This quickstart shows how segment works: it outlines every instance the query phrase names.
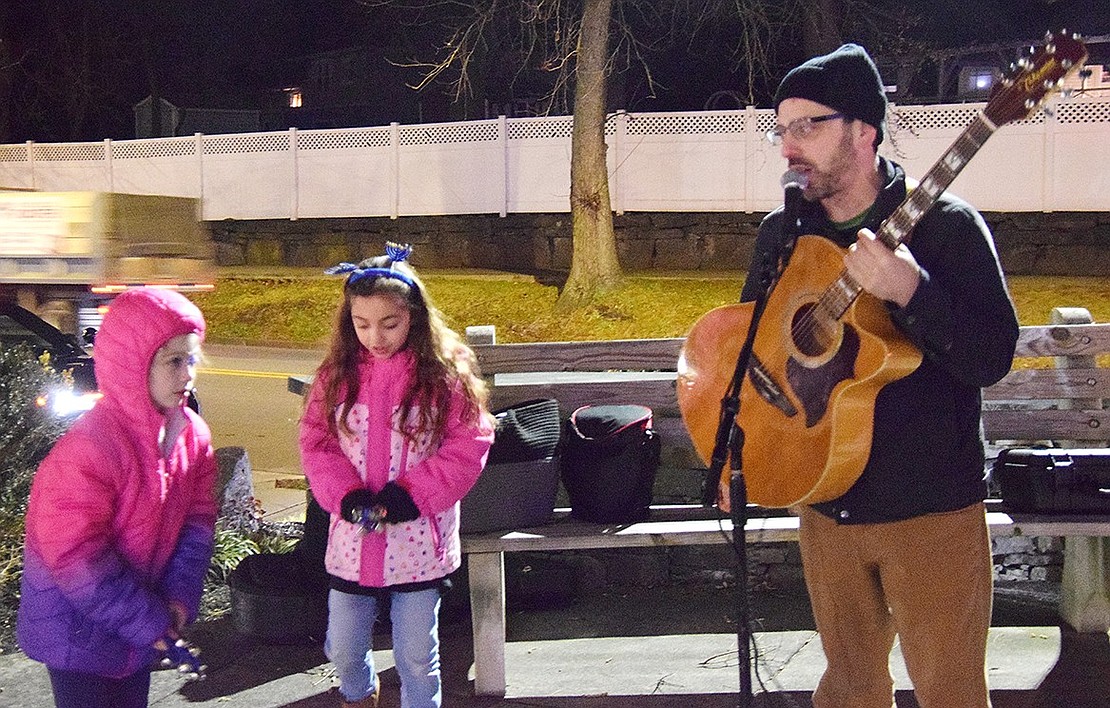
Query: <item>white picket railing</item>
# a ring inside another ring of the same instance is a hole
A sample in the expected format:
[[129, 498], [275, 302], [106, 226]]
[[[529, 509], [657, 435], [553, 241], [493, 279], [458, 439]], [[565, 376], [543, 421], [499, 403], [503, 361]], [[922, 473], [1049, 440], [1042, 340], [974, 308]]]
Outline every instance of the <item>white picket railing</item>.
[[[216, 135], [81, 143], [0, 145], [0, 187], [48, 190], [94, 190], [201, 197], [205, 220], [568, 212], [572, 117], [556, 116], [449, 123]], [[767, 211], [782, 201], [779, 179], [785, 163], [763, 136], [776, 120], [773, 111], [750, 108], [744, 110], [682, 113], [616, 113], [606, 126], [613, 207], [616, 211]], [[952, 190], [984, 211], [1110, 211], [1110, 100], [1078, 97], [1001, 128], [955, 181]], [[982, 109], [982, 103], [892, 107], [883, 154], [901, 161], [910, 175], [922, 175]]]

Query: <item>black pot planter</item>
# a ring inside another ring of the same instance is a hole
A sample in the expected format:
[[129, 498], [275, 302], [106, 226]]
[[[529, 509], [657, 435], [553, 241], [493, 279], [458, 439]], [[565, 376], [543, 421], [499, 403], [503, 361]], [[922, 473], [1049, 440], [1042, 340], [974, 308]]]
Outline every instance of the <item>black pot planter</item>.
[[260, 639], [279, 643], [322, 642], [326, 631], [328, 588], [326, 578], [305, 569], [302, 556], [295, 551], [287, 554], [260, 554], [249, 556], [241, 561], [228, 577], [233, 625], [237, 632]]

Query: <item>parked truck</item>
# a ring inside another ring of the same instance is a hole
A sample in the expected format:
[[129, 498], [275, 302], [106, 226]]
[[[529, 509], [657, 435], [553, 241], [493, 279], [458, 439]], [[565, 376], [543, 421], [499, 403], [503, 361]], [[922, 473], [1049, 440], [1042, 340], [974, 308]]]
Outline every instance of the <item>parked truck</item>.
[[128, 287], [151, 285], [189, 292], [214, 288], [215, 272], [214, 243], [200, 219], [200, 201], [195, 198], [82, 191], [58, 192], [0, 190], [0, 297], [15, 301], [66, 333], [83, 334], [89, 327], [95, 328], [112, 297]]

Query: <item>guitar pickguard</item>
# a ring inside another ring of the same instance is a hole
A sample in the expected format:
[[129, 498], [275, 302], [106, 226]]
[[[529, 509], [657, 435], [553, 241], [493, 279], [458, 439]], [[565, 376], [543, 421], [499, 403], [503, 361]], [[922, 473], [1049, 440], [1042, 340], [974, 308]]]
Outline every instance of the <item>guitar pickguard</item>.
[[822, 365], [815, 367], [805, 366], [792, 356], [786, 363], [787, 381], [800, 402], [805, 413], [806, 426], [811, 428], [820, 422], [827, 413], [831, 394], [834, 388], [843, 381], [851, 379], [855, 376], [856, 362], [860, 347], [860, 337], [853, 327], [845, 325], [840, 346], [834, 355]]

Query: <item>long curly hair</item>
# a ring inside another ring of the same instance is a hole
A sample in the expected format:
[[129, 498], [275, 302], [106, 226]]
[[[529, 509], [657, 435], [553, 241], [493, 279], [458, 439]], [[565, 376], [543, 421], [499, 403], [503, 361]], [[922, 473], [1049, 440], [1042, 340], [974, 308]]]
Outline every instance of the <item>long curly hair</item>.
[[[415, 354], [416, 369], [412, 384], [402, 399], [399, 421], [410, 421], [412, 412], [417, 411], [415, 420], [400, 431], [411, 440], [428, 435], [437, 442], [443, 434], [452, 393], [457, 389], [462, 392], [467, 403], [463, 418], [469, 422], [477, 422], [482, 415], [487, 415], [488, 389], [481, 376], [474, 353], [445, 323], [441, 312], [435, 307], [423, 282], [407, 262], [393, 260], [388, 256], [379, 256], [361, 261], [357, 268], [380, 268], [399, 272], [412, 282], [412, 286], [400, 279], [388, 276], [348, 277], [343, 287], [343, 299], [337, 310], [328, 352], [318, 369], [316, 381], [324, 386], [322, 412], [333, 435], [353, 434], [347, 423], [347, 416], [357, 399], [362, 383], [358, 374], [358, 361], [363, 348], [354, 329], [351, 311], [352, 297], [382, 295], [395, 297], [406, 304], [410, 314], [410, 328], [404, 348]], [[333, 414], [339, 404], [341, 408], [339, 416]]]

